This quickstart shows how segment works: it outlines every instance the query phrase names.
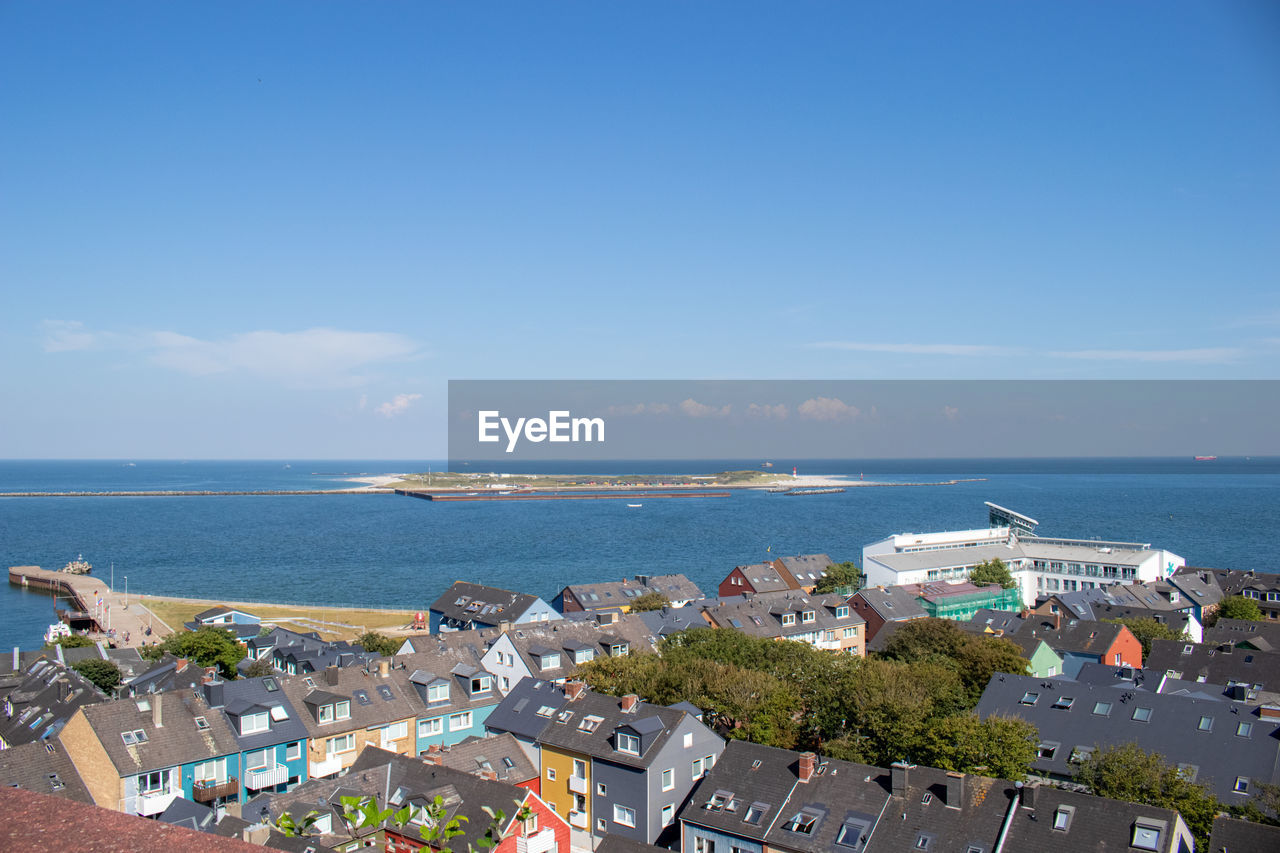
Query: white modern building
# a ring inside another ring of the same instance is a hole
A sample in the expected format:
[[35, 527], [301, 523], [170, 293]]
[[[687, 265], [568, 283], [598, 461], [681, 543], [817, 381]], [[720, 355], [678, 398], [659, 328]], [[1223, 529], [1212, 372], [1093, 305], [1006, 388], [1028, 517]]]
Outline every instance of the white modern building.
[[919, 534], [905, 533], [893, 535], [863, 547], [863, 570], [867, 586], [891, 586], [968, 577], [973, 568], [996, 557], [1004, 562], [1020, 585], [1024, 604], [1033, 607], [1039, 595], [1163, 579], [1185, 564], [1184, 558], [1146, 543], [1039, 537], [1033, 534], [1038, 521], [988, 502], [991, 526], [983, 529]]

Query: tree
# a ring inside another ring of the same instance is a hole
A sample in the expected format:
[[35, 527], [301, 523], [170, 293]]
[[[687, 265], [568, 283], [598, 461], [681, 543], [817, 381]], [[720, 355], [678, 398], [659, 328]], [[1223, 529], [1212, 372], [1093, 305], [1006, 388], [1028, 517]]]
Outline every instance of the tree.
[[1221, 601], [1213, 616], [1213, 621], [1224, 618], [1254, 621], [1259, 621], [1263, 619], [1263, 615], [1256, 601], [1241, 595], [1227, 596]]
[[907, 662], [918, 661], [931, 661], [955, 671], [961, 678], [971, 702], [975, 704], [995, 672], [1025, 674], [1028, 664], [1019, 647], [1008, 639], [976, 634], [964, 630], [951, 620], [927, 618], [909, 621], [896, 631], [886, 643], [883, 655], [888, 658]]
[[114, 662], [98, 658], [90, 658], [71, 664], [72, 668], [106, 694], [111, 695], [115, 689], [122, 681], [122, 673]]
[[855, 591], [861, 586], [862, 576], [860, 569], [852, 562], [846, 561], [826, 567], [826, 575], [819, 579], [814, 588], [814, 594], [825, 594], [835, 592], [837, 588], [850, 587]]
[[1096, 750], [1080, 764], [1076, 780], [1087, 787], [1090, 793], [1104, 797], [1177, 810], [1181, 814], [1195, 838], [1197, 847], [1207, 846], [1208, 837], [1220, 804], [1206, 786], [1190, 782], [1177, 768], [1167, 763], [1161, 755], [1147, 752], [1134, 743]]
[[1187, 637], [1185, 632], [1151, 618], [1137, 618], [1132, 617], [1104, 621], [1122, 624], [1129, 628], [1142, 645], [1143, 658], [1150, 656], [1153, 640], [1158, 639], [1180, 641], [1185, 641]]
[[661, 610], [671, 605], [670, 599], [662, 593], [657, 591], [652, 591], [638, 596], [631, 601], [630, 612], [641, 612]]
[[360, 646], [368, 652], [386, 656], [391, 656], [397, 653], [403, 643], [389, 636], [374, 631], [370, 631], [363, 634], [355, 640], [355, 644]]
[[246, 650], [228, 630], [215, 627], [204, 627], [194, 631], [185, 631], [170, 635], [154, 648], [177, 657], [195, 661], [200, 666], [218, 666], [224, 677], [234, 679], [237, 673], [236, 666], [246, 655]]
[[950, 716], [930, 726], [923, 740], [923, 751], [912, 759], [933, 767], [969, 773], [977, 772], [999, 778], [1018, 780], [1025, 778], [1036, 756], [1039, 733], [1034, 725], [1020, 718], [991, 716], [981, 720], [973, 713]]
[[978, 585], [998, 584], [1005, 589], [1013, 589], [1017, 584], [1007, 566], [1001, 559], [997, 557], [977, 565], [971, 572], [969, 578], [973, 584]]
[[275, 673], [275, 669], [269, 657], [263, 657], [254, 660], [247, 666], [244, 672], [245, 676], [249, 678], [257, 678], [270, 676]]
[[87, 636], [79, 634], [71, 634], [57, 637], [50, 643], [45, 644], [45, 648], [52, 648], [56, 646], [60, 646], [64, 648], [76, 648], [94, 646], [95, 642]]
[[[393, 808], [379, 809], [374, 797], [340, 796], [341, 817], [350, 838], [355, 841], [360, 829], [376, 829], [387, 823], [402, 830], [417, 814], [420, 836], [427, 842], [426, 847], [438, 853], [453, 853], [447, 841], [465, 833], [462, 824], [470, 822], [466, 815], [450, 815], [442, 796], [437, 794], [432, 801], [421, 807], [408, 804], [398, 810]], [[481, 806], [490, 821], [483, 836], [466, 846], [469, 853], [495, 848], [503, 839], [502, 828], [506, 821], [504, 811]], [[313, 809], [297, 821], [287, 813], [282, 813], [275, 821], [275, 827], [288, 837], [305, 837], [323, 813]], [[521, 807], [516, 816], [518, 820], [526, 820], [534, 813], [526, 807]]]

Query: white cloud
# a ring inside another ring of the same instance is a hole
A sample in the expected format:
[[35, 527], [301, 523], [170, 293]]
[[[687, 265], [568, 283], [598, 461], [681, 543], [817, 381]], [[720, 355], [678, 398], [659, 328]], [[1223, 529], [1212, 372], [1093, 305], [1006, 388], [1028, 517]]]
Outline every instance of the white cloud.
[[395, 333], [353, 331], [321, 327], [294, 332], [261, 330], [239, 333], [216, 339], [202, 339], [168, 330], [130, 332], [93, 332], [77, 322], [45, 321], [45, 350], [53, 353], [88, 349], [141, 352], [154, 365], [193, 375], [202, 376], [231, 373], [246, 373], [306, 386], [351, 386], [366, 381], [356, 371], [381, 363], [409, 360], [421, 356], [421, 347], [409, 337]]
[[729, 415], [731, 411], [731, 405], [726, 405], [720, 408], [700, 403], [690, 398], [679, 403], [679, 409], [688, 416], [693, 418], [716, 417], [724, 417]]
[[810, 344], [812, 348], [867, 352], [930, 355], [959, 356], [970, 356], [1004, 354], [1009, 352], [1010, 348], [991, 345], [965, 344], [945, 344], [878, 343], [839, 341], [829, 341]]
[[376, 407], [375, 411], [379, 414], [387, 418], [391, 418], [403, 413], [416, 401], [421, 399], [422, 395], [418, 393], [410, 394], [399, 394], [394, 397], [392, 401], [385, 402]]
[[671, 407], [664, 403], [638, 403], [608, 406], [605, 412], [606, 416], [626, 416], [646, 414], [665, 414], [671, 411]]
[[746, 411], [748, 416], [769, 419], [786, 420], [789, 414], [787, 406], [784, 404], [773, 405], [750, 403]]
[[847, 404], [838, 398], [816, 397], [805, 401], [796, 408], [802, 418], [818, 421], [831, 422], [856, 420], [861, 414], [857, 407]]
[[1146, 350], [1096, 349], [1047, 353], [1053, 357], [1073, 359], [1154, 362], [1166, 362], [1223, 363], [1235, 361], [1245, 353], [1242, 349], [1235, 347], [1220, 347], [1216, 348], [1194, 348], [1170, 350]]
[[949, 421], [955, 421], [959, 418], [960, 414], [959, 408], [950, 406], [944, 406], [943, 411], [944, 417]]

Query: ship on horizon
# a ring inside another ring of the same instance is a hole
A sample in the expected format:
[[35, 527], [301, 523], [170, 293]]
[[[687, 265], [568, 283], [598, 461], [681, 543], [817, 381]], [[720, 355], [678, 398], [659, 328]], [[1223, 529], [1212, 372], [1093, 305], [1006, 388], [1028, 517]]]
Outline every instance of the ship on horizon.
[[1215, 461], [1219, 458], [1214, 455], [1207, 455], [1205, 456], [1195, 456], [1194, 459], [1196, 461]]

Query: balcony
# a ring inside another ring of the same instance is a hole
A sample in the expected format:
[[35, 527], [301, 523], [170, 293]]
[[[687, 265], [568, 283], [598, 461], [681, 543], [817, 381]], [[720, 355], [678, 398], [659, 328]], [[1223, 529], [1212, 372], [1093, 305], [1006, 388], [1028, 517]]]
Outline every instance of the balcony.
[[589, 817], [587, 813], [582, 811], [570, 811], [569, 816], [569, 822], [572, 827], [585, 830], [589, 828]]
[[150, 816], [162, 813], [177, 798], [181, 796], [181, 790], [172, 792], [159, 792], [143, 793], [134, 798], [134, 802], [136, 813], [143, 816]]
[[209, 802], [222, 798], [235, 797], [239, 792], [239, 780], [235, 777], [231, 777], [224, 782], [208, 781], [196, 781], [193, 787], [193, 796], [196, 802]]
[[245, 775], [245, 787], [251, 790], [257, 790], [285, 783], [289, 777], [289, 768], [283, 764], [272, 767], [247, 771]]
[[530, 835], [519, 837], [517, 841], [517, 853], [549, 853], [557, 848], [554, 830], [548, 827]]
[[335, 755], [322, 760], [317, 761], [315, 760], [311, 761], [309, 774], [311, 778], [322, 778], [331, 776], [341, 771], [343, 767], [341, 756]]
[[584, 795], [588, 794], [588, 782], [585, 777], [575, 776], [570, 776], [568, 780], [568, 788], [572, 793]]

